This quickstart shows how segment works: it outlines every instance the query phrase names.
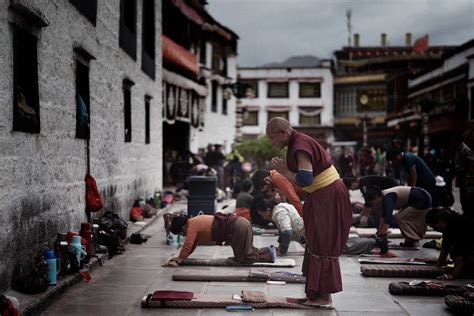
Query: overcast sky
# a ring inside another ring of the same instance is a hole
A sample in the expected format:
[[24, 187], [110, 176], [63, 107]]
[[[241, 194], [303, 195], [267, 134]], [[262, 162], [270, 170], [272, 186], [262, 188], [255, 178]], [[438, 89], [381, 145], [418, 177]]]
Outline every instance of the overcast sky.
[[360, 46], [380, 45], [380, 33], [386, 33], [390, 46], [404, 45], [405, 32], [412, 32], [412, 43], [419, 37], [429, 33], [429, 45], [458, 45], [474, 38], [474, 0], [306, 0], [208, 0], [209, 4], [207, 7], [212, 16], [221, 23], [230, 28], [239, 35], [238, 60], [239, 66], [256, 66], [271, 62], [280, 62], [291, 56], [302, 55], [314, 55], [320, 58], [331, 58], [334, 50], [338, 49], [347, 44], [348, 33], [346, 25], [346, 9], [352, 9], [352, 33], [360, 33]]

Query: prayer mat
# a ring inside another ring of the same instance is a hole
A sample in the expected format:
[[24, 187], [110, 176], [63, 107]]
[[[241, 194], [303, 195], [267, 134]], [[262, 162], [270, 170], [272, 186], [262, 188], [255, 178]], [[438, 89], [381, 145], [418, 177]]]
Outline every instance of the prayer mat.
[[379, 251], [373, 251], [369, 254], [361, 254], [358, 256], [363, 257], [368, 257], [385, 258], [391, 258], [398, 257], [396, 254], [390, 251], [386, 252], [388, 253], [382, 254], [379, 249]]
[[[350, 233], [354, 233], [360, 236], [361, 237], [370, 237], [375, 235], [378, 229], [374, 228], [359, 228], [351, 227], [350, 232]], [[390, 228], [388, 232], [388, 238], [404, 238], [399, 228]], [[424, 236], [424, 238], [429, 239], [435, 239], [440, 238], [442, 237], [442, 233], [435, 231], [427, 231]]]
[[412, 247], [402, 246], [395, 244], [390, 244], [389, 242], [388, 247], [389, 249], [394, 250], [419, 250], [422, 248], [414, 246]]
[[274, 236], [278, 236], [279, 234], [279, 233], [278, 229], [274, 228], [263, 228], [252, 226], [253, 234], [256, 235], [261, 235]]
[[422, 261], [417, 261], [417, 259], [400, 260], [400, 259], [395, 260], [391, 259], [382, 260], [380, 259], [372, 259], [369, 258], [365, 259], [358, 259], [359, 264], [375, 264], [396, 265], [404, 265], [419, 266], [434, 265], [430, 263]]
[[[194, 294], [192, 300], [153, 300], [153, 293], [143, 297], [141, 304], [143, 308], [191, 308], [195, 309], [208, 308], [225, 308], [226, 306], [233, 305], [247, 304], [259, 309], [272, 308], [305, 309], [322, 309], [322, 307], [307, 305], [300, 303], [306, 299], [304, 299], [270, 296], [266, 296], [263, 292], [253, 291], [243, 291], [242, 296], [242, 300], [233, 299], [233, 295], [208, 295]], [[332, 309], [331, 306], [325, 309]]]
[[391, 282], [389, 285], [389, 292], [393, 295], [400, 295], [423, 296], [435, 296], [456, 295], [463, 294], [467, 290], [464, 286], [443, 284], [444, 283], [429, 281], [414, 281], [408, 282]]
[[[469, 315], [473, 313], [474, 313], [474, 298], [470, 298], [474, 295], [470, 294], [466, 295], [466, 293], [464, 296], [458, 295], [447, 295], [445, 298], [445, 303], [451, 311], [452, 311], [458, 314]], [[474, 293], [474, 292], [470, 292], [470, 293]]]
[[242, 263], [234, 261], [233, 259], [228, 258], [208, 259], [188, 258], [183, 261], [180, 265], [187, 266], [215, 266], [238, 267], [274, 267], [278, 268], [285, 267], [295, 267], [296, 263], [294, 259], [278, 259], [274, 262], [256, 262]]
[[443, 270], [435, 266], [419, 266], [401, 265], [379, 264], [369, 264], [367, 265], [361, 265], [360, 269], [362, 274], [367, 277], [392, 277], [415, 278], [433, 278], [441, 275], [444, 273]]
[[255, 270], [251, 269], [247, 271], [230, 271], [226, 270], [218, 271], [211, 271], [193, 270], [177, 269], [172, 277], [174, 281], [210, 281], [233, 282], [255, 282], [278, 281], [283, 281], [287, 283], [305, 283], [305, 277], [299, 274], [284, 271], [272, 272], [265, 270]]

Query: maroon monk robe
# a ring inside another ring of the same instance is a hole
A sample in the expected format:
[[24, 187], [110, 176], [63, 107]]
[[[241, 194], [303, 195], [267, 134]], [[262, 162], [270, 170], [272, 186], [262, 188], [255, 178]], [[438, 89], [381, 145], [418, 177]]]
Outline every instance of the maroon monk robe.
[[[303, 208], [303, 216], [307, 246], [307, 252], [303, 269], [303, 273], [306, 277], [305, 293], [309, 299], [315, 299], [319, 293], [334, 293], [342, 291], [342, 281], [338, 257], [339, 257], [347, 241], [350, 227], [352, 223], [352, 211], [348, 191], [340, 179], [327, 186], [307, 195]], [[289, 169], [293, 172], [298, 172], [296, 156], [296, 151], [302, 151], [310, 155], [314, 177], [332, 165], [331, 157], [321, 145], [308, 135], [293, 131], [289, 139], [286, 161]]]

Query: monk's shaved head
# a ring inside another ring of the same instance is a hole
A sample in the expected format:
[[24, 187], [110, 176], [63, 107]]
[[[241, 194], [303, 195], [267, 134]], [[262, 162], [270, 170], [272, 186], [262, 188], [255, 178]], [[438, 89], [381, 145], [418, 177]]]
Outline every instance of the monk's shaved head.
[[280, 117], [274, 117], [276, 118], [272, 118], [267, 124], [267, 128], [266, 126], [267, 135], [270, 132], [274, 132], [291, 130], [291, 126], [288, 120], [285, 119]]

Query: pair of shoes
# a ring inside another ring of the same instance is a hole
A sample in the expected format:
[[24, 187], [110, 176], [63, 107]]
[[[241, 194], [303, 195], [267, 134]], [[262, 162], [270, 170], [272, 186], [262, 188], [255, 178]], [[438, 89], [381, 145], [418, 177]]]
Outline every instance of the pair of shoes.
[[423, 248], [436, 249], [436, 240], [433, 240], [429, 241], [423, 244], [422, 248], [423, 246]]
[[399, 246], [400, 245], [402, 247], [419, 247], [419, 242], [415, 240], [405, 240], [404, 242], [400, 242]]

